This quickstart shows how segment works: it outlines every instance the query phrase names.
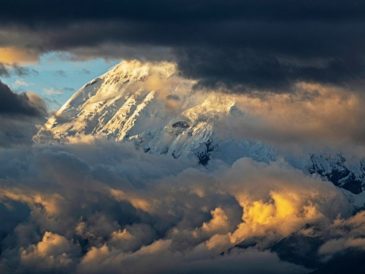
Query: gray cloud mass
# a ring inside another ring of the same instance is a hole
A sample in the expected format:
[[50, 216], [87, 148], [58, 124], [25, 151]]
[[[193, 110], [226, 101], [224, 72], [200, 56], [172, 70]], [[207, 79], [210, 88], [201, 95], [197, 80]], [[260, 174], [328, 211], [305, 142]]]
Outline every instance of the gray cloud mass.
[[[282, 162], [267, 164], [258, 163], [248, 159], [240, 159], [230, 167], [219, 162], [213, 162], [210, 170], [184, 161], [172, 161], [164, 156], [155, 156], [139, 152], [126, 145], [100, 142], [92, 145], [45, 146], [19, 147], [0, 150], [0, 216], [8, 221], [0, 229], [1, 273], [213, 273], [240, 273], [244, 270], [253, 273], [307, 273], [310, 269], [283, 261], [271, 249], [273, 245], [295, 233], [304, 237], [317, 237], [321, 243], [320, 254], [314, 259], [322, 264], [333, 254], [352, 246], [361, 251], [362, 243], [351, 242], [354, 237], [361, 237], [365, 231], [357, 224], [361, 217], [351, 217], [352, 208], [341, 191], [331, 184], [305, 175]], [[353, 226], [351, 235], [341, 229], [345, 226]], [[247, 242], [252, 243], [244, 248]]]
[[36, 124], [43, 123], [47, 113], [47, 109], [43, 100], [37, 95], [33, 93], [28, 93], [16, 94], [5, 84], [0, 79], [0, 147], [7, 147], [22, 144], [32, 144], [32, 137], [36, 132]]
[[53, 50], [62, 50], [77, 53], [81, 58], [89, 55], [125, 58], [135, 57], [151, 59], [176, 59], [183, 74], [200, 80], [201, 84], [207, 86], [227, 85], [241, 91], [252, 89], [269, 89], [275, 91], [289, 90], [293, 83], [305, 81], [356, 87], [362, 84], [365, 73], [364, 44], [365, 46], [364, 5], [361, 1], [351, 0], [290, 1], [286, 0], [266, 1], [189, 1], [118, 1], [114, 0], [102, 1], [53, 1], [39, 0], [30, 2], [18, 0], [2, 2], [0, 14], [2, 25], [0, 29], [0, 45], [23, 48], [29, 51], [41, 53]]

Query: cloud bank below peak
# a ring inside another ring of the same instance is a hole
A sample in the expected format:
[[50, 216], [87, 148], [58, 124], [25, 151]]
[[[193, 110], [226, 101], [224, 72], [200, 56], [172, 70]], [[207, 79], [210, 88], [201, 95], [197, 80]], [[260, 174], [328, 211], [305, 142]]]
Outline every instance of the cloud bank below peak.
[[[93, 145], [43, 146], [2, 149], [0, 156], [0, 216], [9, 220], [6, 226], [2, 226], [0, 242], [1, 250], [0, 269], [5, 273], [15, 272], [20, 273], [132, 273], [170, 273], [178, 268], [181, 273], [207, 273], [214, 268], [219, 274], [229, 270], [233, 273], [241, 273], [244, 268], [252, 273], [307, 273], [309, 269], [282, 261], [270, 249], [283, 239], [297, 233], [318, 238], [323, 245], [321, 252], [325, 258], [346, 249], [346, 245], [332, 247], [332, 240], [343, 237], [343, 241], [347, 241], [348, 234], [342, 234], [341, 225], [356, 224], [361, 217], [350, 218], [352, 207], [342, 192], [330, 183], [309, 177], [281, 162], [266, 164], [258, 163], [248, 159], [240, 159], [232, 166], [223, 165], [218, 161], [212, 171], [191, 166], [190, 162], [178, 161], [171, 162], [170, 158], [145, 154], [128, 147], [109, 143]], [[354, 228], [353, 236], [358, 238], [363, 229]], [[327, 228], [336, 226], [337, 233], [329, 234]], [[250, 248], [245, 248], [246, 243], [251, 243]], [[323, 259], [320, 255], [314, 261]]]

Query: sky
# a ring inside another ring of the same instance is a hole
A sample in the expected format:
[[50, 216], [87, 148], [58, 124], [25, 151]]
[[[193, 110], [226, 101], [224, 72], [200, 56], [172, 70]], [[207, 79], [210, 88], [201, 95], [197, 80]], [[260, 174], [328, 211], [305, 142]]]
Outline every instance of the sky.
[[56, 110], [65, 103], [69, 97], [86, 83], [103, 74], [121, 60], [108, 60], [101, 58], [97, 58], [86, 60], [72, 60], [70, 56], [66, 53], [51, 52], [43, 54], [37, 62], [23, 65], [22, 68], [28, 73], [18, 73], [10, 67], [9, 76], [3, 78], [3, 82], [10, 86], [14, 92], [19, 93], [30, 91], [34, 92], [43, 98], [51, 111]]
[[[168, 274], [227, 273], [272, 274], [309, 274], [364, 273], [365, 237], [365, 1], [360, 0], [5, 0], [0, 0], [0, 274]], [[85, 85], [81, 92], [69, 105], [57, 112], [73, 94]], [[181, 155], [174, 154], [182, 148]]]

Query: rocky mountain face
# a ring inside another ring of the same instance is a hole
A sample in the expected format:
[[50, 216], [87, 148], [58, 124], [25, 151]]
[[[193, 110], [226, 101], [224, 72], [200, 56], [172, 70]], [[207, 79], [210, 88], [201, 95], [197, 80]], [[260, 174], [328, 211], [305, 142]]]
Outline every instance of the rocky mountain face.
[[[86, 84], [78, 91], [53, 115], [49, 119], [34, 137], [34, 141], [38, 143], [62, 143], [87, 142], [91, 139], [100, 138], [110, 139], [120, 142], [131, 142], [138, 148], [147, 153], [164, 154], [169, 155], [173, 158], [187, 157], [202, 165], [209, 165], [210, 159], [218, 159], [231, 164], [240, 157], [250, 157], [257, 161], [268, 162], [284, 157], [269, 145], [253, 140], [231, 138], [230, 132], [220, 132], [221, 128], [216, 125], [233, 115], [245, 115], [237, 111], [236, 104], [239, 95], [202, 91], [198, 92], [194, 89], [195, 81], [181, 77], [178, 73], [174, 64], [164, 62], [160, 63], [142, 63], [137, 61], [121, 62], [108, 72]], [[307, 174], [316, 174], [355, 194], [362, 192], [365, 185], [365, 161], [349, 164], [343, 156], [335, 154], [331, 155], [321, 155], [312, 154], [300, 160], [300, 166]]]
[[365, 176], [365, 161], [363, 160], [358, 163], [357, 167], [352, 166], [348, 164], [345, 158], [341, 154], [331, 156], [327, 155], [311, 155], [308, 170], [312, 174], [318, 174], [329, 181], [333, 182], [337, 186], [348, 190], [353, 193], [357, 194], [362, 192], [364, 188]]

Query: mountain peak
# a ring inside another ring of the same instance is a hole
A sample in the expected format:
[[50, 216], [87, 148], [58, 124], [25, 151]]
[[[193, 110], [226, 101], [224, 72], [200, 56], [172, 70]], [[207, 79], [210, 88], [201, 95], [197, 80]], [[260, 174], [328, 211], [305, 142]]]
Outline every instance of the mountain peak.
[[168, 78], [173, 75], [177, 73], [177, 69], [176, 64], [169, 62], [143, 62], [136, 60], [125, 60], [127, 61], [122, 61], [104, 75], [109, 76], [113, 75], [117, 75], [120, 77], [124, 77], [130, 79], [135, 79], [140, 80], [151, 75], [157, 75], [163, 78]]
[[[213, 157], [229, 164], [242, 157], [249, 157], [260, 162], [268, 162], [287, 157], [278, 154], [270, 145], [254, 140], [231, 138], [230, 134], [222, 124], [229, 123], [229, 118], [244, 120], [246, 115], [238, 108], [240, 96], [233, 94], [225, 94], [215, 91], [198, 91], [194, 90], [195, 81], [180, 76], [175, 65], [167, 62], [153, 63], [143, 63], [139, 61], [123, 61], [108, 72], [86, 84], [79, 90], [53, 115], [49, 119], [34, 137], [34, 141], [38, 143], [62, 143], [85, 142], [99, 138], [113, 140], [119, 142], [129, 142], [145, 152], [157, 154], [165, 154], [175, 158], [189, 158], [205, 166]], [[365, 171], [355, 166], [349, 166], [344, 159], [330, 156], [308, 155], [307, 159], [296, 159], [306, 174], [317, 174], [338, 186], [349, 190], [354, 193], [361, 193], [365, 180]]]
[[144, 63], [137, 61], [123, 61], [108, 72], [86, 84], [69, 99], [47, 122], [34, 137], [34, 141], [40, 143], [58, 142], [65, 143], [100, 138], [112, 139], [116, 141], [130, 141], [147, 151], [163, 154], [170, 154], [175, 158], [183, 155], [200, 153], [201, 148], [206, 149], [214, 132], [214, 123], [223, 116], [229, 115], [231, 109], [236, 103], [233, 95], [222, 95], [213, 92], [199, 93], [194, 91], [193, 87], [196, 82], [190, 79], [185, 79], [179, 75], [175, 64], [166, 62]]

